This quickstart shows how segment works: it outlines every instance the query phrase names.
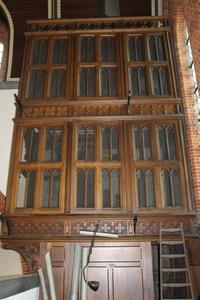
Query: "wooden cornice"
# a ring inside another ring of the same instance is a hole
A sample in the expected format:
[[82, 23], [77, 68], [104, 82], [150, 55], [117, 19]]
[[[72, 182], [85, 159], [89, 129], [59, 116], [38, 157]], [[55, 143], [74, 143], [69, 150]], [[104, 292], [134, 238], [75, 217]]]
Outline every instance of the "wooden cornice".
[[165, 31], [169, 29], [168, 24], [168, 19], [164, 17], [157, 17], [116, 17], [98, 18], [76, 19], [67, 19], [45, 20], [35, 20], [27, 21], [28, 27], [28, 32], [58, 32], [62, 31], [64, 32], [68, 31], [71, 33], [76, 32], [83, 32], [84, 30], [91, 31], [106, 31], [110, 30], [119, 32], [122, 31], [131, 30], [131, 31], [140, 29], [141, 30], [148, 30], [152, 28], [154, 31], [159, 30]]

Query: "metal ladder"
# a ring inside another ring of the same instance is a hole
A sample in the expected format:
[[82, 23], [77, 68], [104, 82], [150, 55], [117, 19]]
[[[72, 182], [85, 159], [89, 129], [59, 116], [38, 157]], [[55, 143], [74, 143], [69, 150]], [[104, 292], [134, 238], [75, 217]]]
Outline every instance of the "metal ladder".
[[160, 278], [160, 300], [194, 300], [194, 296], [192, 290], [191, 279], [189, 271], [188, 259], [187, 259], [185, 243], [184, 234], [182, 223], [177, 223], [177, 227], [170, 227], [164, 226], [160, 223]]

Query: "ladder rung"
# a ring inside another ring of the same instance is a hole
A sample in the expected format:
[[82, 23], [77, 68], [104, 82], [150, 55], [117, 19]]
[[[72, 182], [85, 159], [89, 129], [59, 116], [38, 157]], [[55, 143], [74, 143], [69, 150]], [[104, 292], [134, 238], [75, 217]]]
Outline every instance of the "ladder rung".
[[170, 268], [166, 269], [168, 268], [163, 268], [162, 271], [165, 272], [188, 272], [188, 269], [186, 268]]
[[161, 257], [164, 258], [177, 258], [186, 257], [186, 255], [184, 254], [161, 254]]
[[171, 241], [168, 240], [164, 240], [160, 243], [165, 244], [174, 245], [179, 244], [183, 244], [183, 241], [173, 240], [174, 241], [169, 240]]
[[192, 285], [189, 283], [162, 283], [162, 286], [165, 287], [189, 287]]
[[176, 232], [181, 231], [181, 228], [162, 228], [161, 231], [164, 232]]
[[[184, 231], [183, 230], [182, 223], [178, 224], [181, 226], [176, 228], [172, 227], [164, 228], [162, 227], [162, 223], [160, 223], [160, 262], [162, 267], [163, 261], [164, 263], [164, 258], [168, 258], [168, 259], [172, 258], [176, 259], [180, 258], [184, 258], [185, 262], [186, 263], [181, 265], [183, 266], [172, 268], [174, 267], [166, 268], [161, 268], [160, 272], [161, 278], [161, 288], [162, 292], [161, 293], [163, 294], [164, 289], [176, 288], [178, 289], [182, 287], [187, 287], [188, 291], [190, 290], [191, 294], [192, 295], [185, 294], [185, 298], [180, 299], [179, 296], [176, 298], [169, 298], [165, 299], [165, 297], [162, 298], [162, 300], [193, 300], [192, 291], [191, 281], [190, 277], [189, 270], [187, 267], [188, 262], [187, 261], [187, 257], [185, 251]], [[172, 282], [167, 283], [165, 279], [163, 283], [162, 277], [163, 277], [167, 274], [164, 272], [172, 273], [168, 275], [176, 275], [176, 272], [185, 272], [185, 277], [186, 275], [185, 281], [187, 282], [176, 282], [176, 283], [171, 280]], [[161, 254], [163, 253], [164, 245], [183, 245], [183, 253], [179, 254], [176, 254], [172, 252], [174, 254]], [[170, 239], [169, 236], [174, 237]]]

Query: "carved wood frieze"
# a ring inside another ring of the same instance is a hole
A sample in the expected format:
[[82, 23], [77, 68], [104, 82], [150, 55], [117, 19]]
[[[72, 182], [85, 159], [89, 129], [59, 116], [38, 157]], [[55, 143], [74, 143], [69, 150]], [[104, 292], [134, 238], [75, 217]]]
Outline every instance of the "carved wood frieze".
[[[107, 221], [100, 221], [99, 226], [99, 231], [103, 232], [116, 233], [120, 235], [133, 235], [134, 233], [134, 222], [129, 220], [123, 221], [109, 221], [105, 220]], [[136, 229], [135, 234], [138, 235], [159, 235], [160, 222], [156, 221], [138, 221], [136, 225]], [[87, 230], [94, 231], [96, 222], [85, 221], [79, 222], [71, 222], [71, 235], [79, 235], [80, 230]], [[196, 224], [197, 223], [192, 220], [187, 220], [189, 221], [182, 221], [185, 234], [195, 234], [197, 229], [196, 228]], [[164, 226], [175, 227], [177, 226], [179, 222], [177, 221], [165, 221], [163, 222], [162, 222]]]
[[[14, 219], [10, 220], [10, 234], [12, 237], [17, 236], [31, 237], [38, 236], [50, 236], [48, 237], [57, 236], [79, 236], [80, 230], [89, 230], [94, 231], [96, 224], [96, 220], [90, 219], [85, 220], [80, 218], [79, 220], [67, 220], [63, 218], [58, 221], [48, 220], [44, 221], [34, 220], [20, 220]], [[112, 220], [104, 219], [99, 220], [99, 231], [105, 232], [116, 233], [123, 236], [128, 236], [134, 234], [134, 224], [133, 220], [127, 219], [110, 219]], [[136, 235], [159, 235], [159, 228], [161, 220], [138, 220], [136, 227]], [[194, 219], [180, 221], [183, 223], [183, 227], [186, 234], [196, 234], [197, 230], [197, 225]], [[176, 227], [179, 221], [168, 221], [162, 221], [163, 224], [172, 227]]]
[[9, 230], [11, 235], [39, 235], [37, 234], [46, 235], [50, 235], [63, 236], [64, 234], [64, 222], [62, 221], [25, 221], [12, 219], [10, 222]]
[[34, 273], [37, 272], [40, 265], [40, 244], [38, 243], [13, 243], [5, 242], [7, 243], [3, 245], [4, 249], [7, 249], [16, 251], [21, 254], [27, 263], [28, 264], [28, 268], [30, 273]]
[[40, 23], [32, 21], [28, 22], [29, 26], [28, 31], [33, 32], [64, 31], [68, 31], [72, 32], [87, 30], [87, 31], [100, 30], [115, 30], [115, 29], [119, 31], [123, 29], [157, 28], [160, 28], [168, 26], [168, 20], [162, 17], [148, 18], [144, 18], [136, 19], [129, 17], [127, 21], [127, 18], [118, 20], [110, 18], [102, 20], [94, 20], [87, 19], [87, 21], [79, 20], [78, 22], [72, 21], [52, 22], [44, 22]]
[[127, 111], [127, 105], [122, 104], [116, 105], [75, 105], [77, 106], [71, 105], [63, 105], [47, 106], [49, 105], [41, 106], [24, 106], [23, 111], [22, 118], [44, 118], [48, 117], [52, 118], [61, 117], [82, 117], [117, 116], [124, 116], [128, 115], [135, 116], [141, 116], [166, 115], [170, 116], [171, 115], [179, 115], [180, 113], [179, 104], [174, 103], [170, 104], [131, 104]]

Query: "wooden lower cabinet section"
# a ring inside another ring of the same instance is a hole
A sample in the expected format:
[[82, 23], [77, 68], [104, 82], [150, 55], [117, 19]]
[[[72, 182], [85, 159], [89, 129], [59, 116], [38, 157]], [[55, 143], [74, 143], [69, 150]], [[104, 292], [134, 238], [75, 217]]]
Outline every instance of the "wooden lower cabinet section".
[[[104, 243], [100, 242], [96, 242], [92, 252], [91, 259], [87, 272], [87, 276], [88, 280], [95, 280], [100, 282], [100, 286], [97, 292], [88, 289], [88, 296], [87, 300], [144, 300], [154, 300], [154, 295], [151, 246], [151, 242], [110, 242]], [[74, 248], [77, 243], [48, 243], [47, 247], [51, 252], [52, 262], [56, 285], [58, 300], [70, 300], [71, 276], [72, 276], [74, 255]], [[78, 243], [83, 247], [89, 247], [89, 243]], [[81, 285], [80, 283], [79, 296], [77, 300], [81, 300]], [[80, 269], [80, 278], [83, 272]]]

